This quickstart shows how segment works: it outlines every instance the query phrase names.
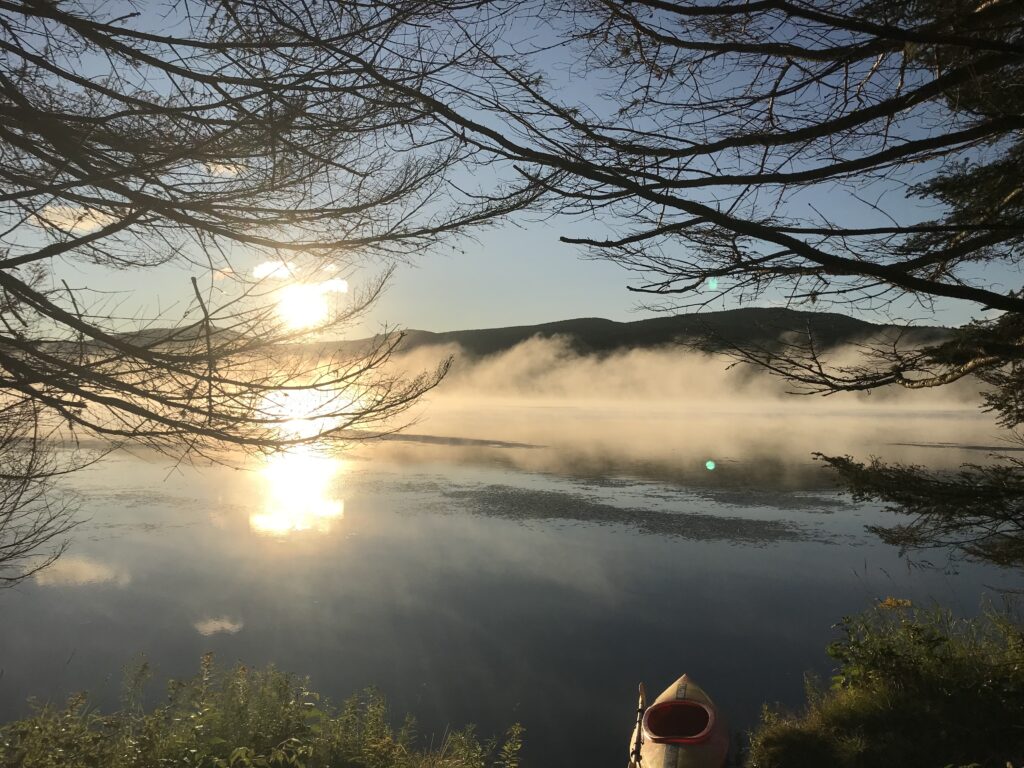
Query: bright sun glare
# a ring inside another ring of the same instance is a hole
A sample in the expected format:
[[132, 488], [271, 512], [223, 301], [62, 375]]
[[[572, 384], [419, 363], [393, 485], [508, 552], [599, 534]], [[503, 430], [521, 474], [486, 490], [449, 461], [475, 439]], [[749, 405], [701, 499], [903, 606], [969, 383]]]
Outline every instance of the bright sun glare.
[[[263, 460], [260, 472], [263, 487], [259, 507], [249, 515], [250, 529], [258, 534], [279, 537], [305, 531], [328, 533], [333, 523], [344, 517], [344, 501], [337, 496], [339, 476], [344, 472], [345, 463], [329, 453], [325, 446], [312, 442], [292, 446]], [[270, 392], [263, 399], [259, 411], [282, 439], [316, 439], [342, 426], [347, 415], [363, 407], [360, 396], [346, 389], [335, 389], [309, 384], [307, 388], [283, 389]], [[313, 288], [310, 299], [322, 298], [325, 293], [340, 292], [345, 281], [336, 280], [309, 286], [288, 286], [281, 292], [288, 294], [291, 288]], [[315, 304], [312, 309], [296, 307], [292, 322], [316, 316]], [[321, 372], [321, 380], [337, 375], [326, 370]]]
[[277, 311], [279, 316], [290, 329], [298, 330], [314, 327], [323, 323], [327, 320], [329, 308], [326, 296], [318, 290], [318, 286], [302, 284], [292, 284], [281, 289], [277, 305]]
[[[325, 533], [344, 516], [344, 500], [337, 497], [337, 482], [344, 469], [344, 462], [327, 454], [314, 445], [296, 445], [283, 452], [266, 458], [260, 470], [263, 488], [261, 507], [249, 515], [249, 527], [257, 534], [279, 537], [305, 531]], [[337, 393], [315, 389], [273, 392], [264, 399], [262, 409], [267, 416], [282, 420], [277, 428], [282, 437], [293, 438], [315, 437], [337, 424], [337, 418], [325, 415], [344, 409], [346, 404]]]
[[289, 329], [298, 330], [317, 327], [328, 321], [330, 315], [332, 295], [348, 292], [348, 283], [340, 279], [332, 279], [316, 283], [292, 283], [281, 288], [278, 294], [277, 313]]
[[338, 426], [343, 414], [360, 407], [359, 401], [337, 391], [311, 388], [288, 391], [282, 390], [271, 392], [262, 399], [261, 411], [265, 417], [278, 420], [276, 428], [282, 438], [308, 438], [315, 437]]
[[264, 496], [262, 510], [250, 514], [249, 524], [254, 533], [279, 537], [302, 531], [328, 532], [332, 524], [344, 517], [344, 500], [334, 496], [336, 480], [343, 470], [343, 462], [335, 458], [319, 454], [310, 446], [302, 446], [268, 458], [260, 473], [264, 483]]

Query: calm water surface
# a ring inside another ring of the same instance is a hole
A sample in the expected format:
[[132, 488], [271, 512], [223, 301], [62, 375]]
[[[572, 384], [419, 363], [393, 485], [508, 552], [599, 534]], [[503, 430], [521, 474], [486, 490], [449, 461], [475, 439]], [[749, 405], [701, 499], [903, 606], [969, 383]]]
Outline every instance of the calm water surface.
[[[809, 456], [809, 450], [841, 433], [850, 453], [874, 453], [943, 466], [979, 459], [998, 436], [974, 415], [932, 413], [867, 422], [855, 413], [805, 425], [786, 416], [647, 414], [646, 421], [563, 409], [504, 412], [501, 423], [457, 413], [413, 429], [414, 435], [332, 459], [310, 451], [277, 457], [246, 471], [214, 466], [173, 471], [164, 457], [119, 454], [73, 479], [87, 518], [59, 564], [16, 589], [0, 592], [0, 718], [25, 714], [29, 697], [58, 702], [71, 691], [88, 690], [102, 707], [117, 704], [122, 668], [144, 655], [162, 679], [195, 673], [201, 653], [212, 650], [221, 663], [273, 664], [311, 678], [316, 688], [336, 699], [372, 684], [384, 691], [396, 714], [413, 712], [426, 735], [473, 721], [486, 736], [517, 720], [525, 724], [527, 765], [622, 765], [638, 681], [657, 692], [685, 670], [703, 684], [739, 730], [754, 724], [763, 701], [801, 703], [804, 672], [831, 673], [824, 649], [836, 620], [888, 595], [939, 602], [967, 615], [977, 611], [982, 593], [1023, 586], [1012, 573], [931, 556], [939, 568], [916, 569], [862, 529], [885, 516], [836, 492]], [[858, 420], [869, 425], [848, 439]]]

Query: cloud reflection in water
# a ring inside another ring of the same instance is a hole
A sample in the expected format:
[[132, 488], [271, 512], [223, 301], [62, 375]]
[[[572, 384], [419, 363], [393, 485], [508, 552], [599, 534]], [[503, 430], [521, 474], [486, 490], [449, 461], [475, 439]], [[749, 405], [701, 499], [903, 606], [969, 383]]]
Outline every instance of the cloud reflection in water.
[[35, 582], [41, 586], [55, 586], [59, 587], [101, 584], [112, 584], [123, 587], [130, 583], [131, 579], [129, 573], [122, 569], [89, 557], [65, 555], [43, 570], [34, 575]]
[[211, 636], [217, 634], [237, 634], [244, 626], [244, 622], [232, 618], [228, 616], [206, 618], [196, 622], [192, 625], [201, 636]]

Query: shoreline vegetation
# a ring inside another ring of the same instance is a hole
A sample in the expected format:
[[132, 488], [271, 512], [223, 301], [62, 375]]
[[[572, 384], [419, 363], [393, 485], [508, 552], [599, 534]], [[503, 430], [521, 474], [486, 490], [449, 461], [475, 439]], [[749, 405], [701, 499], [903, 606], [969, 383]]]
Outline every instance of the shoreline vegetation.
[[[753, 768], [989, 767], [1005, 768], [1024, 765], [1024, 626], [1010, 610], [987, 609], [975, 619], [961, 619], [942, 609], [919, 609], [904, 600], [889, 597], [871, 609], [839, 622], [841, 637], [827, 649], [839, 667], [829, 686], [809, 679], [805, 710], [794, 714], [766, 705], [759, 725], [749, 735], [749, 748], [733, 759]], [[514, 723], [500, 739], [481, 739], [471, 726], [448, 732], [439, 746], [423, 746], [409, 716], [396, 728], [382, 694], [368, 689], [335, 707], [309, 687], [309, 682], [273, 668], [219, 670], [207, 654], [195, 678], [170, 682], [165, 703], [147, 712], [141, 705], [141, 691], [150, 673], [145, 663], [128, 675], [120, 711], [103, 715], [90, 707], [85, 693], [72, 696], [63, 708], [40, 706], [33, 715], [0, 727], [0, 767], [9, 768], [188, 766], [195, 768], [519, 768], [524, 728]]]
[[1024, 765], [1024, 626], [1010, 608], [1000, 611], [989, 607], [974, 619], [957, 618], [945, 608], [920, 609], [901, 599], [890, 597], [857, 616], [845, 617], [837, 626], [842, 636], [827, 649], [839, 668], [828, 686], [808, 679], [806, 708], [797, 714], [765, 706], [761, 722], [752, 734], [747, 764], [753, 768], [882, 768], [895, 765], [904, 768], [1012, 768]]
[[518, 768], [523, 727], [514, 723], [500, 740], [480, 740], [471, 726], [447, 732], [439, 746], [419, 746], [414, 721], [408, 716], [397, 729], [382, 695], [371, 689], [355, 695], [336, 708], [310, 688], [307, 681], [271, 667], [256, 670], [241, 665], [225, 671], [214, 667], [212, 655], [203, 656], [199, 674], [187, 680], [169, 682], [166, 702], [146, 713], [141, 704], [141, 692], [150, 672], [145, 663], [127, 675], [120, 711], [103, 715], [90, 707], [85, 693], [72, 696], [63, 708], [40, 706], [33, 715], [0, 727], [0, 766], [26, 768], [129, 768], [172, 765], [193, 768], [449, 768]]

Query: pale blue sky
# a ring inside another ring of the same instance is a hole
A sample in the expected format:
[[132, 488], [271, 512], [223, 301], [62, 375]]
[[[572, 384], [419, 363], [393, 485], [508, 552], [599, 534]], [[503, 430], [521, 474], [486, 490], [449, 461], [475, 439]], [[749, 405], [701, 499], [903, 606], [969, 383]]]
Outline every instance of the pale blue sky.
[[[345, 335], [354, 338], [373, 334], [385, 325], [436, 331], [532, 324], [579, 317], [600, 317], [627, 322], [653, 316], [653, 311], [637, 309], [649, 297], [626, 290], [639, 277], [610, 262], [584, 259], [580, 248], [559, 242], [559, 234], [579, 234], [587, 228], [581, 222], [559, 221], [500, 225], [477, 233], [476, 238], [460, 238], [418, 257], [412, 264], [399, 266], [385, 294], [363, 322]], [[177, 320], [192, 299], [191, 275], [205, 282], [210, 278], [196, 267], [170, 266], [148, 270], [114, 271], [64, 262], [56, 267], [55, 277], [66, 279], [72, 287], [82, 286], [107, 292], [105, 300], [122, 317], [152, 318], [162, 312], [168, 326]], [[893, 308], [889, 315], [856, 312], [849, 308], [832, 309], [878, 323], [889, 320], [956, 325], [966, 322], [979, 308], [961, 302], [943, 301], [935, 315], [906, 303]], [[250, 268], [263, 258], [242, 252], [235, 261], [235, 268]], [[782, 305], [781, 297], [768, 295], [753, 305]], [[735, 300], [710, 306], [710, 310], [735, 307]], [[1019, 284], [1021, 278], [1005, 274], [1008, 283]], [[360, 273], [367, 279], [376, 272], [371, 267]]]
[[442, 248], [421, 258], [415, 266], [400, 266], [389, 289], [370, 318], [370, 322], [396, 322], [404, 326], [435, 331], [528, 324], [578, 317], [602, 317], [628, 321], [653, 314], [634, 310], [641, 297], [625, 289], [631, 275], [613, 263], [581, 259], [579, 248], [558, 242], [559, 229], [547, 224], [533, 224], [522, 227], [507, 226], [482, 232], [474, 240], [462, 239], [452, 248]]
[[[395, 274], [392, 285], [368, 319], [368, 328], [386, 322], [412, 328], [435, 331], [531, 324], [577, 317], [602, 317], [625, 322], [655, 316], [653, 311], [636, 309], [649, 297], [626, 290], [637, 276], [611, 263], [581, 259], [579, 248], [558, 242], [559, 230], [541, 224], [525, 231], [510, 227], [485, 232], [476, 242], [464, 242], [459, 245], [463, 252], [441, 252], [422, 258], [416, 267], [401, 267]], [[892, 311], [892, 319], [928, 324], [960, 325], [979, 313], [977, 307], [963, 302], [942, 301], [933, 317], [924, 309], [904, 303]], [[837, 311], [878, 323], [890, 319], [885, 315], [835, 307]], [[765, 296], [756, 306], [779, 305], [782, 299]], [[709, 309], [720, 309], [738, 306], [733, 300]]]

